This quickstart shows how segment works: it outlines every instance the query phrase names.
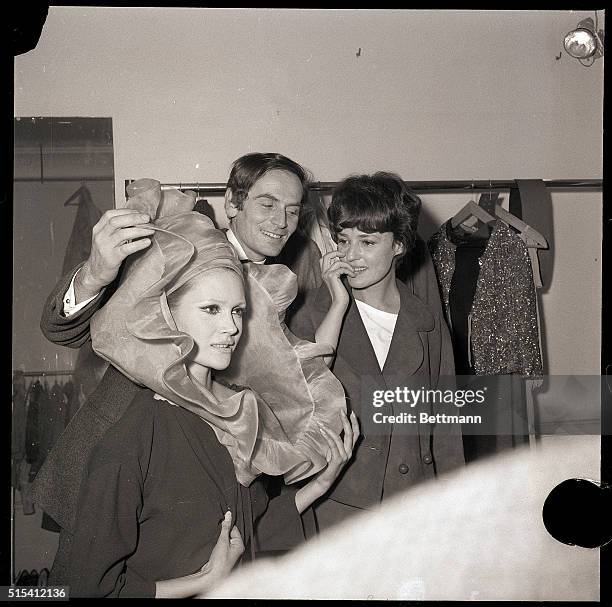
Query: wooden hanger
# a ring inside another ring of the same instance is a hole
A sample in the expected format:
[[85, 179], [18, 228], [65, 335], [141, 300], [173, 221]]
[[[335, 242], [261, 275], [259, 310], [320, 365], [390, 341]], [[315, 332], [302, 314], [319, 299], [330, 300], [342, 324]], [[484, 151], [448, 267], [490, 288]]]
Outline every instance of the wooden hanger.
[[542, 249], [548, 249], [549, 245], [545, 237], [536, 230], [509, 212], [497, 203], [495, 206], [495, 213], [502, 221], [518, 230], [527, 247]]
[[451, 219], [451, 227], [455, 228], [470, 217], [475, 217], [485, 224], [495, 221], [495, 217], [494, 217], [472, 200], [471, 200], [456, 214]]

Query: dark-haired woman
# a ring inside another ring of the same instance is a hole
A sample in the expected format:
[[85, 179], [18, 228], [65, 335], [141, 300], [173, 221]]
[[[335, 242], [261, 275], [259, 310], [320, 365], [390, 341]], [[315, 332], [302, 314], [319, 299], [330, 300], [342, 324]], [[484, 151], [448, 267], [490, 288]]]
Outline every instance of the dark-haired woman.
[[395, 275], [396, 266], [404, 255], [409, 255], [415, 242], [420, 200], [407, 189], [400, 177], [394, 174], [380, 173], [349, 177], [339, 184], [333, 194], [328, 213], [330, 228], [338, 248], [324, 256], [321, 262], [324, 285], [308, 294], [304, 304], [290, 322], [292, 331], [300, 337], [332, 345], [336, 354], [326, 360], [344, 387], [349, 405], [360, 419], [362, 438], [354, 450], [353, 459], [340, 475], [331, 491], [315, 510], [320, 530], [342, 521], [350, 514], [373, 507], [383, 499], [443, 472], [464, 464], [461, 434], [458, 425], [420, 423], [418, 413], [413, 422], [389, 420], [406, 418], [400, 414], [423, 411], [404, 402], [385, 402], [381, 407], [373, 407], [374, 390], [395, 392], [397, 388], [436, 389], [446, 377], [455, 374], [449, 331], [442, 316], [420, 300]]

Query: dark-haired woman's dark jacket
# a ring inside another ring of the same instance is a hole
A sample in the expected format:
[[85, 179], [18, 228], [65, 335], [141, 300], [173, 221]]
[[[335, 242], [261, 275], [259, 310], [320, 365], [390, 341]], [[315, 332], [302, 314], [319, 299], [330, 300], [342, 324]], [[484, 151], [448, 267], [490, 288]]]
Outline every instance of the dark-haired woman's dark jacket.
[[[440, 377], [454, 375], [454, 365], [450, 335], [439, 308], [437, 312], [413, 294], [410, 287], [398, 280], [397, 284], [400, 295], [400, 310], [385, 365], [382, 372], [353, 297], [343, 322], [335, 359], [332, 370], [344, 386], [350, 408], [355, 411], [360, 420], [363, 437], [354, 451], [353, 460], [343, 471], [327, 498], [359, 508], [369, 508], [388, 496], [464, 464], [462, 438], [459, 424], [420, 424], [417, 432], [407, 433], [405, 427], [398, 431], [369, 432], [367, 415], [371, 417], [373, 410], [371, 396], [373, 390], [394, 390], [398, 387], [422, 385], [435, 388]], [[331, 300], [328, 288], [324, 285], [308, 293], [304, 304], [292, 318], [290, 328], [299, 337], [314, 341], [315, 330], [322, 322], [330, 306]], [[404, 406], [394, 406], [394, 412], [399, 413], [408, 409]], [[390, 406], [378, 409], [385, 413], [391, 413]]]

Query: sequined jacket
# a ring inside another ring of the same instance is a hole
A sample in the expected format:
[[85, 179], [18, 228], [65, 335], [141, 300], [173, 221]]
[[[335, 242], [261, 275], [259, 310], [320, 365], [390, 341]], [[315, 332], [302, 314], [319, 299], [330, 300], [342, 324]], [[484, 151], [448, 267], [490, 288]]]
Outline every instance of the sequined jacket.
[[[540, 349], [536, 294], [528, 249], [520, 237], [498, 219], [493, 225], [493, 229], [484, 252], [479, 261], [481, 265], [469, 319], [471, 360], [477, 375], [519, 374], [533, 376], [542, 375], [542, 362]], [[456, 246], [449, 237], [446, 222], [430, 239], [428, 244], [436, 272], [447, 321], [452, 328], [449, 300], [451, 282], [455, 268], [455, 254]]]

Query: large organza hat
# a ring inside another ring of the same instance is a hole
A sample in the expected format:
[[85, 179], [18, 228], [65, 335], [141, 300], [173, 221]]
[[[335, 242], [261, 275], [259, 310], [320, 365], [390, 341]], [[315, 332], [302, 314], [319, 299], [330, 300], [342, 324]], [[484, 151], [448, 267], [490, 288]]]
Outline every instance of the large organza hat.
[[[150, 247], [129, 257], [119, 287], [103, 308], [94, 315], [91, 324], [92, 345], [95, 351], [135, 382], [145, 386], [172, 402], [195, 413], [211, 426], [221, 444], [226, 447], [233, 461], [238, 481], [247, 487], [259, 473], [284, 476], [287, 483], [304, 479], [326, 466], [327, 444], [318, 429], [319, 421], [337, 433], [342, 428], [338, 412], [345, 407], [344, 393], [341, 385], [319, 358], [333, 384], [329, 399], [296, 398], [287, 401], [285, 385], [298, 368], [295, 364], [297, 355], [289, 339], [285, 339], [285, 356], [275, 356], [275, 372], [270, 374], [266, 398], [249, 388], [249, 378], [261, 376], [261, 367], [252, 363], [266, 356], [260, 348], [241, 358], [239, 377], [245, 387], [222, 402], [200, 384], [193, 381], [186, 366], [195, 344], [191, 336], [178, 330], [167, 303], [167, 295], [205, 271], [222, 267], [244, 279], [244, 272], [254, 271], [258, 275], [257, 314], [250, 314], [250, 296], [247, 288], [247, 313], [244, 321], [250, 336], [259, 335], [263, 340], [270, 331], [269, 320], [276, 317], [276, 325], [282, 326], [274, 301], [288, 284], [273, 284], [274, 268], [282, 268], [296, 279], [285, 266], [254, 266], [241, 264], [233, 247], [207, 216], [192, 211], [196, 195], [172, 190], [161, 192], [159, 181], [144, 179], [128, 185], [128, 207], [149, 213], [155, 231]], [[264, 295], [264, 283], [271, 287], [275, 295]], [[295, 386], [308, 392], [307, 381]], [[282, 366], [292, 370], [288, 377], [283, 376]], [[278, 338], [269, 344], [277, 350]], [[269, 272], [269, 281], [261, 279]], [[313, 350], [306, 358], [312, 360]], [[268, 319], [263, 326], [259, 320]]]
[[[296, 337], [284, 323], [285, 312], [297, 295], [297, 277], [287, 266], [281, 264], [263, 265], [248, 263], [245, 272], [245, 290], [248, 309], [241, 339], [235, 350], [229, 367], [216, 375], [229, 382], [248, 386], [256, 391], [281, 421], [284, 430], [292, 444], [308, 455], [317, 470], [325, 467], [325, 449], [319, 428], [320, 424], [338, 434], [342, 428], [339, 412], [346, 409], [346, 397], [341, 383], [329, 369], [323, 360], [324, 356], [334, 354], [330, 345], [313, 343]], [[292, 475], [285, 475], [286, 482], [292, 482]]]

